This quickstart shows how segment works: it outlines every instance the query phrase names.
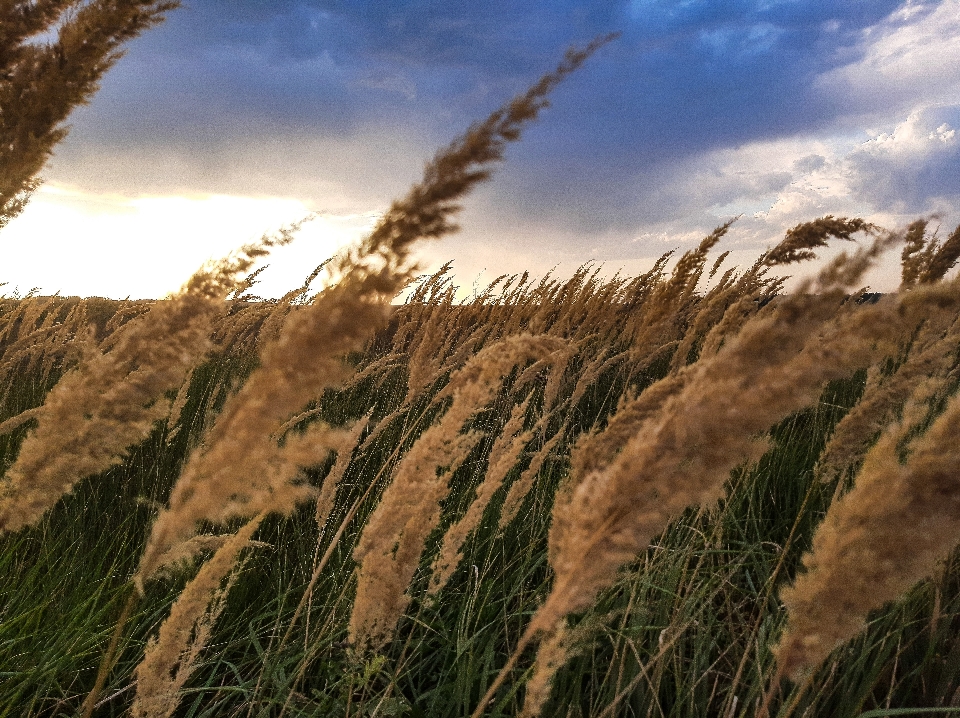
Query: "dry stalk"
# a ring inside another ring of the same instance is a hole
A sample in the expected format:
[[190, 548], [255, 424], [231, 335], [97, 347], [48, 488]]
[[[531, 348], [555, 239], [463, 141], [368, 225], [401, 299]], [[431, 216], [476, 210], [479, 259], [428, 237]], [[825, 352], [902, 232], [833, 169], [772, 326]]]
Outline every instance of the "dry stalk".
[[370, 235], [358, 247], [333, 260], [327, 270], [338, 281], [317, 296], [312, 303], [290, 313], [277, 339], [264, 348], [260, 365], [237, 394], [230, 398], [205, 442], [207, 447], [191, 456], [171, 495], [169, 509], [162, 512], [156, 521], [136, 577], [140, 583], [155, 571], [157, 557], [191, 536], [199, 519], [222, 522], [232, 517], [272, 511], [288, 512], [299, 502], [314, 494], [309, 488], [292, 482], [297, 466], [318, 462], [317, 432], [308, 431], [315, 443], [300, 440], [292, 451], [289, 442], [282, 450], [271, 438], [281, 424], [302, 409], [303, 397], [320, 397], [325, 388], [339, 384], [349, 374], [340, 359], [350, 351], [359, 350], [370, 335], [387, 321], [390, 299], [413, 279], [416, 266], [409, 257], [417, 240], [439, 237], [456, 229], [450, 218], [460, 207], [455, 203], [478, 183], [490, 177], [490, 166], [501, 159], [507, 143], [519, 138], [521, 128], [547, 106], [547, 94], [565, 77], [577, 69], [594, 51], [612, 38], [600, 38], [582, 50], [569, 52], [558, 68], [443, 150], [427, 165], [423, 181], [415, 185], [404, 199], [394, 202]]
[[236, 573], [221, 587], [224, 578], [233, 570], [238, 554], [244, 549], [263, 518], [262, 514], [249, 521], [235, 534], [224, 541], [210, 560], [204, 563], [197, 575], [185, 587], [171, 609], [170, 614], [160, 627], [159, 636], [148, 643], [144, 658], [135, 671], [137, 683], [136, 695], [131, 710], [134, 718], [169, 718], [177, 708], [180, 699], [179, 692], [196, 667], [196, 660], [208, 641], [214, 625], [225, 604], [225, 599], [236, 577]]
[[[911, 422], [889, 428], [866, 456], [853, 488], [832, 505], [814, 537], [812, 550], [803, 560], [807, 570], [781, 596], [788, 609], [788, 625], [775, 650], [782, 672], [796, 678], [820, 663], [831, 651], [863, 629], [868, 612], [901, 595], [916, 582], [933, 574], [936, 566], [960, 540], [960, 458], [954, 449], [960, 428], [960, 397], [955, 396], [925, 434], [909, 444], [909, 457], [902, 462], [899, 447]], [[919, 414], [922, 406], [911, 407]]]
[[[613, 583], [621, 566], [634, 559], [669, 522], [691, 504], [709, 505], [719, 497], [732, 469], [758, 456], [763, 445], [756, 437], [780, 419], [815, 401], [826, 382], [845, 375], [875, 358], [878, 338], [886, 338], [895, 329], [882, 322], [864, 321], [853, 308], [837, 319], [844, 297], [843, 288], [855, 283], [885, 249], [900, 238], [891, 234], [852, 256], [841, 255], [820, 273], [812, 295], [802, 291], [752, 320], [716, 355], [683, 368], [668, 380], [678, 382], [679, 391], [669, 392], [658, 413], [645, 417], [621, 451], [605, 466], [613, 447], [605, 447], [605, 457], [596, 462], [601, 467], [574, 481], [574, 487], [556, 498], [549, 540], [549, 559], [556, 576], [552, 590], [529, 624], [525, 637], [554, 632], [569, 613], [590, 607], [597, 593]], [[489, 691], [477, 712], [490, 697]]]
[[561, 427], [550, 439], [546, 440], [533, 456], [529, 465], [511, 485], [504, 500], [498, 527], [503, 530], [517, 515], [527, 495], [532, 488], [546, 460], [557, 444], [563, 437], [565, 428]]
[[531, 436], [531, 432], [523, 429], [530, 401], [530, 395], [512, 410], [511, 415], [491, 450], [486, 474], [465, 514], [447, 529], [442, 541], [440, 552], [434, 562], [429, 593], [434, 596], [444, 587], [458, 566], [462, 547], [468, 536], [476, 527], [494, 494], [501, 487], [506, 476], [516, 462], [519, 455]]
[[440, 503], [449, 493], [448, 476], [479, 440], [477, 432], [460, 433], [464, 424], [473, 414], [491, 401], [505, 376], [518, 364], [545, 356], [561, 347], [563, 342], [557, 338], [520, 335], [487, 347], [452, 376], [443, 393], [452, 397], [452, 403], [440, 422], [425, 431], [401, 461], [379, 504], [367, 521], [353, 554], [359, 564], [357, 595], [350, 621], [350, 641], [361, 648], [382, 646], [392, 635], [396, 623], [405, 611], [410, 599], [405, 592], [419, 564], [426, 539], [440, 521]]
[[146, 438], [156, 422], [167, 416], [169, 404], [163, 397], [164, 393], [181, 385], [188, 371], [207, 349], [210, 324], [220, 307], [214, 299], [188, 290], [171, 300], [158, 302], [148, 314], [125, 326], [114, 348], [105, 354], [91, 348], [90, 358], [61, 380], [48, 395], [43, 407], [35, 414], [39, 426], [26, 437], [16, 461], [0, 483], [0, 531], [14, 531], [37, 522], [78, 480], [101, 472], [122, 461], [128, 449]]

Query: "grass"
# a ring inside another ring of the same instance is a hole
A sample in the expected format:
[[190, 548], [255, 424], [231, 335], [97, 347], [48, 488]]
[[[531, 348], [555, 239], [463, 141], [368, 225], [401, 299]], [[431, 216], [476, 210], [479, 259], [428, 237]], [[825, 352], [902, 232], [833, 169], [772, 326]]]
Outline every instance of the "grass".
[[[569, 470], [569, 441], [544, 467], [518, 518], [501, 531], [495, 527], [503, 489], [488, 508], [480, 530], [466, 541], [463, 561], [435, 604], [424, 599], [431, 552], [427, 550], [411, 591], [417, 598], [382, 653], [360, 657], [345, 644], [355, 576], [351, 550], [377, 500], [378, 487], [362, 502], [314, 590], [308, 613], [282, 648], [277, 645], [332, 530], [316, 527], [309, 505], [287, 518], [268, 518], [256, 535], [268, 545], [249, 553], [200, 665], [184, 691], [178, 716], [358, 715], [467, 716], [495, 677], [551, 585], [546, 546], [554, 494]], [[770, 647], [785, 621], [776, 590], [797, 573], [800, 558], [835, 495], [835, 486], [814, 480], [813, 467], [838, 419], [858, 400], [866, 377], [861, 374], [828, 386], [816, 407], [795, 414], [772, 429], [772, 447], [756, 464], [731, 474], [726, 497], [713, 509], [688, 508], [591, 608], [572, 620], [582, 644], [558, 676], [545, 714], [580, 716], [752, 715], [775, 668]], [[181, 422], [189, 428], [168, 441], [169, 429], [161, 424], [120, 466], [83, 482], [35, 527], [0, 538], [0, 569], [8, 579], [0, 594], [0, 714], [41, 716], [74, 715], [92, 679], [147, 535], [156, 502], [163, 501], [220, 388], [247, 375], [256, 360], [226, 351], [195, 370]], [[854, 716], [882, 708], [935, 707], [960, 692], [960, 573], [954, 556], [937, 580], [917, 585], [903, 600], [872, 615], [867, 632], [830, 658], [800, 697], [797, 687], [782, 697], [785, 705], [797, 698], [794, 715]], [[428, 425], [430, 399], [444, 383], [441, 377], [350, 463], [329, 526], [335, 526], [371, 483], [381, 487], [397, 452]], [[191, 573], [151, 584], [125, 630], [122, 648], [96, 716], [125, 715], [133, 693], [129, 679], [146, 643]], [[401, 366], [342, 391], [325, 393], [322, 418], [339, 424], [372, 411], [381, 420], [402, 405], [407, 383]], [[481, 480], [492, 440], [512, 402], [509, 380], [495, 403], [474, 418], [475, 427], [491, 432], [456, 470], [441, 525], [428, 543], [435, 551], [443, 528], [466, 509], [471, 489]], [[611, 398], [667, 372], [663, 360], [636, 381], [624, 365], [603, 375], [571, 411], [578, 432], [603, 421], [616, 408]], [[517, 715], [534, 653], [528, 651], [487, 715]], [[310, 481], [320, 483], [328, 465], [310, 471]], [[3, 449], [7, 463], [17, 442], [14, 434]], [[522, 459], [507, 478], [514, 480], [526, 463]], [[376, 354], [356, 358], [359, 367], [372, 362]], [[370, 348], [390, 346], [382, 334]]]

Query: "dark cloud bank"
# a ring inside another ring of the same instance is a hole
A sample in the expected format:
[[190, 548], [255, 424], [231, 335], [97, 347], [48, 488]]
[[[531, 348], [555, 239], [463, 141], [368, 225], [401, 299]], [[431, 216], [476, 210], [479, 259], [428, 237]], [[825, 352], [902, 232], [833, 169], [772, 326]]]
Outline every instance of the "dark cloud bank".
[[[847, 182], [849, 206], [902, 215], [953, 207], [960, 189], [957, 106], [942, 101], [956, 86], [950, 73], [896, 91], [849, 91], [872, 77], [869, 62], [881, 36], [930, 23], [930, 15], [956, 3], [905, 6], [897, 0], [751, 0], [634, 0], [630, 2], [515, 1], [465, 2], [191, 0], [164, 24], [136, 41], [89, 107], [77, 114], [71, 136], [59, 151], [47, 177], [97, 190], [164, 193], [205, 192], [298, 196], [332, 211], [361, 211], [384, 205], [416, 178], [432, 152], [555, 64], [566, 47], [614, 30], [623, 34], [555, 92], [553, 106], [508, 155], [508, 163], [472, 201], [463, 218], [465, 232], [443, 248], [496, 268], [496, 254], [525, 241], [524, 252], [554, 260], [623, 259], [657, 254], [665, 247], [651, 240], [635, 241], [647, 230], [673, 238], [717, 225], [721, 210], [750, 211], [743, 231], [755, 244], [767, 239], [774, 224], [794, 219], [782, 198], [790, 192], [798, 212], [816, 209], [816, 180], [829, 175]], [[794, 160], [772, 150], [769, 161], [742, 168], [737, 150], [805, 137], [812, 144], [859, 133], [860, 145], [805, 151]], [[869, 126], [889, 139], [867, 143]]]

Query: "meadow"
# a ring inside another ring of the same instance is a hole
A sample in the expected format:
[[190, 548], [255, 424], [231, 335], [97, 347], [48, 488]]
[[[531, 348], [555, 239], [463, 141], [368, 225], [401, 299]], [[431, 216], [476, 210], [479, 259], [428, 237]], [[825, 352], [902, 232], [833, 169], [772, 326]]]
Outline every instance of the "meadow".
[[[727, 267], [723, 241], [737, 226], [728, 221], [680, 256], [665, 255], [644, 276], [604, 278], [588, 264], [567, 280], [505, 275], [461, 303], [448, 267], [429, 277], [417, 274], [416, 244], [449, 233], [461, 198], [490, 172], [559, 82], [605, 41], [601, 38], [439, 152], [409, 194], [392, 205], [368, 238], [320, 267], [279, 301], [256, 298], [255, 262], [296, 235], [296, 224], [202, 268], [170, 299], [137, 302], [30, 296], [0, 301], [0, 576], [0, 713], [12, 716], [792, 716], [860, 717], [960, 714], [960, 450], [960, 282], [951, 272], [960, 256], [960, 228], [941, 238], [928, 218], [888, 230], [855, 218], [824, 216], [794, 227], [749, 268]], [[862, 288], [863, 274], [891, 250], [902, 256], [901, 288], [881, 297]], [[850, 247], [788, 294], [780, 270], [809, 261], [830, 241]]]

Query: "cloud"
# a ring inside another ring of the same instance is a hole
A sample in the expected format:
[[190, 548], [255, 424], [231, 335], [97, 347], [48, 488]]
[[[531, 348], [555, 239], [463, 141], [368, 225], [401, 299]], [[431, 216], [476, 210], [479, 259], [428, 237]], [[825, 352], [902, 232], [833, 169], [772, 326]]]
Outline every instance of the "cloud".
[[237, 196], [295, 198], [324, 211], [363, 212], [383, 207], [393, 197], [403, 193], [421, 174], [423, 164], [436, 148], [407, 127], [391, 129], [365, 127], [348, 136], [328, 137], [311, 133], [241, 134], [213, 137], [204, 142], [191, 138], [175, 148], [164, 142], [143, 142], [134, 145], [67, 143], [60, 147], [43, 175], [57, 183], [90, 192], [118, 193], [133, 197], [143, 194], [184, 196], [218, 194]]
[[920, 104], [929, 105], [955, 102], [960, 95], [960, 0], [942, 0], [936, 3], [917, 2], [908, 0], [882, 21], [861, 30], [860, 58], [823, 73], [817, 80], [817, 90], [842, 109], [841, 116], [888, 116], [892, 113], [905, 114]]
[[[624, 36], [555, 92], [555, 108], [544, 119], [531, 150], [511, 154], [518, 173], [538, 174], [542, 189], [562, 191], [553, 178], [574, 179], [585, 194], [600, 198], [630, 176], [648, 172], [650, 167], [722, 146], [800, 131], [830, 121], [832, 109], [810, 91], [818, 72], [841, 61], [842, 49], [859, 40], [862, 28], [883, 18], [895, 2], [848, 3], [702, 2], [560, 2], [505, 0], [482, 4], [451, 2], [425, 8], [422, 2], [390, 0], [243, 2], [198, 0], [170, 14], [168, 22], [133, 42], [129, 55], [108, 74], [93, 104], [77, 115], [71, 142], [116, 152], [142, 144], [165, 145], [166, 152], [194, 162], [202, 152], [217, 153], [224, 144], [308, 134], [349, 144], [358, 134], [417, 133], [431, 146], [444, 143], [550, 68], [566, 47], [611, 30], [623, 30]], [[589, 163], [593, 171], [570, 174], [569, 166]], [[316, 157], [318, 179], [325, 173], [323, 157]]]
[[824, 214], [869, 214], [893, 223], [936, 208], [950, 212], [958, 196], [956, 103], [960, 92], [960, 0], [926, 3], [896, 0], [798, 2], [794, 0], [548, 0], [426, 3], [415, 0], [191, 0], [190, 6], [171, 13], [168, 22], [132, 42], [129, 53], [105, 78], [101, 92], [73, 118], [74, 128], [44, 175], [54, 184], [91, 194], [284, 197], [318, 209], [347, 214], [381, 209], [419, 177], [424, 162], [443, 145], [554, 65], [566, 47], [614, 29], [624, 34], [554, 92], [552, 106], [508, 153], [506, 165], [465, 205], [462, 233], [428, 250], [438, 260], [456, 256], [475, 268], [527, 261], [533, 271], [590, 259], [632, 263], [694, 242], [732, 215], [743, 214], [728, 240], [739, 251], [754, 251], [776, 240], [787, 226]]
[[851, 190], [877, 207], [900, 213], [922, 213], [942, 209], [948, 204], [955, 204], [960, 196], [960, 141], [955, 128], [960, 127], [960, 105], [918, 108], [889, 133], [880, 133], [865, 143], [847, 158], [851, 174]]
[[[552, 110], [519, 148], [512, 148], [510, 161], [498, 183], [497, 207], [527, 221], [600, 232], [627, 232], [639, 223], [678, 218], [691, 205], [670, 189], [677, 175], [699, 173], [696, 167], [715, 151], [766, 140], [837, 131], [837, 118], [850, 110], [819, 89], [818, 78], [824, 73], [856, 60], [862, 50], [862, 30], [884, 20], [897, 3], [756, 3], [658, 2], [646, 0], [627, 4], [623, 10], [624, 36], [557, 92]], [[728, 190], [720, 190], [721, 180], [710, 179], [715, 192], [735, 193], [740, 178], [730, 174]], [[711, 204], [715, 201], [700, 183], [686, 191]]]

